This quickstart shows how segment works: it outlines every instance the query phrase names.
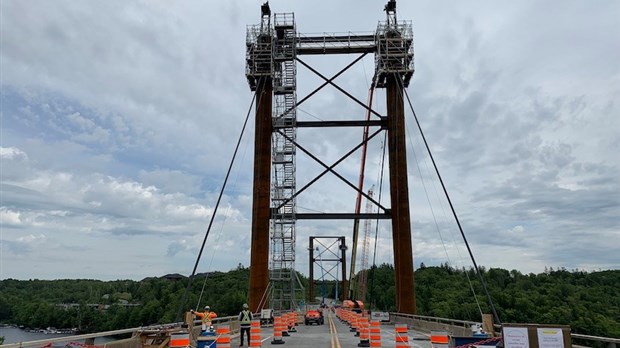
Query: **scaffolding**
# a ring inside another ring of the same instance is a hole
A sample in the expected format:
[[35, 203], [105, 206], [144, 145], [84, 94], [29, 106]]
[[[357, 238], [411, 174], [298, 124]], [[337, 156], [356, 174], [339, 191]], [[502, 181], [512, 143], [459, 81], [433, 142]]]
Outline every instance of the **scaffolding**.
[[[386, 7], [386, 11], [387, 17], [386, 21], [380, 21], [377, 27], [376, 34], [375, 72], [377, 80], [377, 87], [382, 88], [386, 87], [386, 80], [388, 76], [396, 74], [400, 76], [406, 88], [414, 72], [413, 34], [411, 21], [397, 21], [395, 7], [395, 2], [390, 1]], [[393, 7], [389, 6], [393, 3]]]
[[272, 74], [272, 43], [273, 31], [271, 25], [270, 11], [268, 7], [263, 9], [263, 13], [260, 24], [247, 26], [246, 37], [246, 76], [251, 90], [255, 92], [260, 78], [269, 78]]
[[296, 31], [293, 13], [277, 13], [273, 15], [274, 29], [272, 59], [273, 92], [274, 96], [273, 109], [273, 127], [279, 131], [274, 132], [272, 138], [272, 185], [271, 196], [274, 213], [271, 219], [271, 250], [270, 283], [272, 288], [270, 302], [271, 307], [276, 311], [284, 311], [293, 309], [296, 305], [295, 296], [296, 289], [295, 252], [296, 201], [294, 197], [296, 190], [296, 150], [295, 146], [296, 136]]
[[298, 282], [295, 269], [295, 248], [296, 202], [295, 198], [296, 186], [296, 150], [295, 146], [296, 136], [296, 47], [297, 35], [293, 13], [277, 13], [273, 15], [273, 22], [268, 5], [263, 5], [261, 24], [247, 27], [246, 76], [252, 91], [256, 91], [261, 78], [270, 79], [273, 90], [273, 101], [271, 122], [274, 130], [271, 141], [271, 201], [269, 267], [269, 306], [277, 312], [290, 310], [296, 307], [296, 292], [304, 289], [296, 286]]

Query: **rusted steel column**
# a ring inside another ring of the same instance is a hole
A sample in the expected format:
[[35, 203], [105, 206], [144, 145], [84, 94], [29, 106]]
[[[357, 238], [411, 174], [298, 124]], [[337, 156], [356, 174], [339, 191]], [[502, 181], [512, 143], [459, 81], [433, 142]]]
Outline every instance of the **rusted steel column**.
[[340, 237], [341, 262], [342, 270], [342, 275], [341, 290], [340, 299], [343, 301], [347, 299], [347, 285], [348, 283], [346, 279], [346, 242], [345, 237]]
[[250, 277], [249, 302], [250, 310], [257, 313], [261, 300], [268, 301], [267, 290], [269, 279], [269, 273], [268, 269], [269, 253], [270, 194], [271, 160], [272, 112], [272, 93], [273, 89], [271, 78], [261, 78], [258, 83], [256, 91], [257, 97], [255, 124], [254, 180], [253, 188], [252, 223], [251, 250]]
[[405, 130], [404, 107], [402, 84], [397, 75], [389, 75], [386, 82], [387, 125], [388, 129], [387, 133], [388, 141], [392, 224], [397, 311], [401, 313], [414, 314], [416, 309], [415, 300], [414, 279], [411, 234], [410, 216], [408, 194], [408, 185]]
[[308, 296], [307, 300], [309, 301], [313, 301], [314, 295], [314, 260], [315, 262], [314, 255], [314, 237], [309, 237], [309, 266], [310, 264], [309, 271], [309, 275]]

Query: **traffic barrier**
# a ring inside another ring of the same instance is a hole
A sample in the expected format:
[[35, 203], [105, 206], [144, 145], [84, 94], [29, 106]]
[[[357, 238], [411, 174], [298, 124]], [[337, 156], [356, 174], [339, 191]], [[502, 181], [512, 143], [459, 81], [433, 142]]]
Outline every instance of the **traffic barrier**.
[[291, 332], [297, 332], [296, 328], [297, 314], [296, 312], [289, 312], [288, 315], [289, 320], [288, 331]]
[[271, 342], [271, 344], [281, 344], [285, 343], [282, 338], [282, 334], [283, 326], [282, 317], [278, 316], [274, 318], [274, 322], [273, 327], [274, 331], [273, 334], [273, 338]]
[[430, 343], [432, 348], [448, 348], [449, 344], [449, 340], [448, 333], [447, 331], [436, 331], [432, 330], [431, 333]]
[[357, 337], [357, 314], [353, 312], [350, 312], [349, 317], [349, 322], [350, 328], [351, 326], [350, 332], [355, 332]]
[[370, 324], [370, 331], [369, 335], [370, 343], [370, 347], [381, 347], [381, 335], [380, 322], [378, 321], [371, 321]]
[[288, 315], [287, 313], [283, 313], [281, 317], [281, 326], [282, 336], [290, 336], [288, 330]]
[[359, 337], [361, 332], [361, 327], [363, 318], [361, 313], [355, 313], [354, 311], [354, 320], [356, 324], [355, 325], [356, 330], [355, 337]]
[[343, 312], [344, 318], [346, 323], [350, 326], [354, 325], [353, 324], [352, 320], [353, 318], [353, 312], [347, 310]]
[[188, 347], [190, 344], [190, 340], [189, 333], [185, 332], [179, 332], [175, 333], [170, 334], [170, 340], [169, 347], [172, 348], [177, 348]]
[[396, 324], [395, 327], [395, 348], [400, 348], [409, 347], [408, 340], [407, 324]]
[[369, 332], [369, 327], [368, 320], [366, 317], [360, 316], [358, 320], [360, 342], [358, 343], [358, 347], [370, 347]]
[[217, 348], [231, 348], [230, 327], [229, 325], [219, 325], [216, 331], [217, 333], [216, 345], [217, 343]]
[[261, 338], [261, 333], [260, 320], [256, 319], [251, 321], [250, 334], [250, 347], [261, 347], [262, 343]]

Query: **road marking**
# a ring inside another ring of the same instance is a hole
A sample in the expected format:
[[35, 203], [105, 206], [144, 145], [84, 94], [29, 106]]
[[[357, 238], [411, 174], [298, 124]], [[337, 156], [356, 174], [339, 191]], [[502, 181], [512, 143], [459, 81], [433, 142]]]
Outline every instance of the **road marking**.
[[336, 329], [336, 326], [333, 320], [331, 313], [329, 313], [328, 316], [328, 320], [330, 328], [331, 343], [331, 347], [334, 348], [341, 348], [340, 341], [339, 343], [338, 333]]

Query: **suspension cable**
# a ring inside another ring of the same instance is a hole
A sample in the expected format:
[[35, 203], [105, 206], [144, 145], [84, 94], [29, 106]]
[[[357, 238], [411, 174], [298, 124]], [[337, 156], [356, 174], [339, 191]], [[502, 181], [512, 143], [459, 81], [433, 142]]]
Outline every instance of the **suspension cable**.
[[[438, 234], [443, 247], [443, 249], [449, 264], [453, 263], [452, 262], [446, 247], [446, 242], [439, 226], [426, 184], [422, 173], [417, 154], [416, 153], [414, 144], [411, 138], [411, 133], [409, 130], [409, 123], [406, 124], [408, 138], [416, 165], [425, 194], [432, 215], [436, 230]], [[468, 284], [472, 293], [476, 304], [479, 310], [480, 318], [483, 314], [477, 295], [474, 290], [472, 282], [467, 272], [464, 272], [468, 281]], [[462, 256], [454, 238], [454, 234], [450, 233], [451, 237], [459, 256], [460, 260], [462, 260]], [[444, 218], [447, 222], [447, 215], [440, 199], [439, 203], [443, 213]], [[436, 185], [431, 183], [436, 196], [439, 197], [437, 190]], [[427, 170], [430, 175], [430, 170], [428, 167], [427, 161], [424, 161]]]
[[[372, 305], [374, 289], [374, 283], [376, 267], [376, 256], [378, 236], [379, 226], [380, 219], [376, 219], [375, 230], [374, 243], [373, 260], [373, 264], [371, 268], [372, 272], [371, 271], [370, 278], [371, 284], [369, 294], [369, 304]], [[379, 192], [377, 200], [380, 204], [381, 203], [383, 183], [386, 149], [387, 137], [387, 132], [385, 132], [382, 147], [383, 151], [379, 173]]]
[[402, 91], [404, 91], [405, 95], [420, 133], [424, 142], [426, 148], [442, 187], [456, 222], [469, 254], [475, 268], [491, 309], [495, 320], [499, 325], [501, 322], [487, 288], [486, 283], [479, 269], [474, 257], [455, 210], [435, 161], [416, 114], [406, 89], [401, 78], [399, 76], [397, 79], [399, 83]]
[[[186, 288], [180, 302], [175, 321], [180, 321], [184, 306], [195, 275], [208, 237], [223, 195], [228, 180], [237, 155], [253, 106], [256, 99], [256, 93], [254, 93], [241, 131], [232, 157], [222, 186], [220, 191], [210, 220], [195, 263]], [[260, 96], [259, 101], [260, 103]]]

